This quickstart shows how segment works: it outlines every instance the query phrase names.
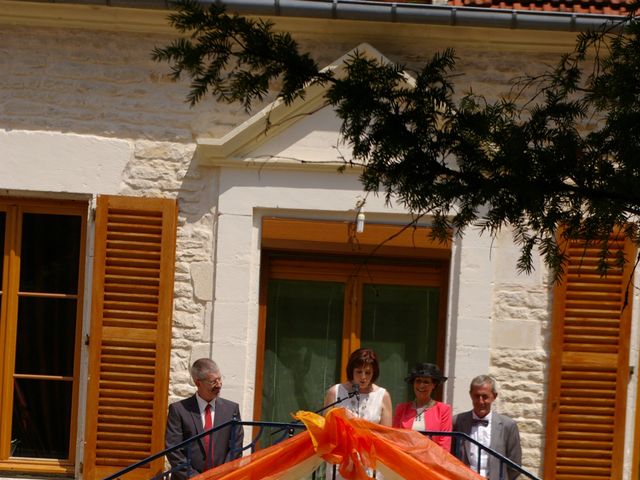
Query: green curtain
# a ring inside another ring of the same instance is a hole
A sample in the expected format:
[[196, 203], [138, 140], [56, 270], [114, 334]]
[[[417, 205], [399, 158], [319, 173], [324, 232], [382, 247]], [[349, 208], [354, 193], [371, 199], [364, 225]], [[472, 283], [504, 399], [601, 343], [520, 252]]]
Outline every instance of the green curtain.
[[366, 284], [363, 289], [363, 305], [361, 335], [361, 345], [374, 350], [379, 358], [380, 366], [380, 376], [376, 383], [389, 391], [394, 405], [413, 399], [413, 391], [404, 381], [411, 367], [418, 362], [436, 362], [438, 338], [438, 289], [426, 287], [395, 285], [380, 285]]
[[[337, 282], [288, 280], [271, 279], [268, 286], [268, 296], [262, 401], [262, 421], [291, 421], [291, 414], [301, 409], [315, 411], [321, 408], [326, 390], [340, 379], [341, 351], [345, 297], [345, 284]], [[435, 362], [437, 357], [439, 293], [437, 288], [413, 286], [364, 284], [362, 295], [361, 345], [376, 350], [380, 361], [381, 373], [377, 383], [389, 390], [394, 404], [412, 399], [414, 395], [403, 379], [415, 362]]]
[[311, 281], [271, 280], [269, 284], [262, 406], [262, 419], [266, 421], [291, 421], [291, 414], [300, 409], [314, 411], [322, 408], [325, 391], [339, 379], [340, 353], [342, 334], [342, 320], [344, 309], [344, 285], [340, 283]]

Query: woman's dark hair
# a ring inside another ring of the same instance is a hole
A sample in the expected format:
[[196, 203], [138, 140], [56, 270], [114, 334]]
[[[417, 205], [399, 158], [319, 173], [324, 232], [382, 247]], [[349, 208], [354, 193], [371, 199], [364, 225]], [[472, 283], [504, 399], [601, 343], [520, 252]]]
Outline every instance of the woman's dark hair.
[[371, 383], [374, 383], [377, 379], [379, 375], [379, 363], [376, 355], [373, 350], [366, 348], [361, 348], [354, 351], [350, 356], [346, 368], [347, 379], [352, 382], [355, 368], [362, 368], [368, 365], [372, 366], [373, 373]]

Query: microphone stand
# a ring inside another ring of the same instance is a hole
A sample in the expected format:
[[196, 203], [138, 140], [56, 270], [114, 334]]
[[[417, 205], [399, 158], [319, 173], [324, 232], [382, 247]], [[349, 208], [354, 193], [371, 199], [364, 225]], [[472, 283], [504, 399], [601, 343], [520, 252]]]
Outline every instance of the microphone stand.
[[[337, 397], [336, 401], [333, 402], [314, 411], [313, 413], [317, 414], [321, 414], [332, 407], [345, 401], [354, 396], [356, 397], [358, 406], [358, 417], [359, 415], [359, 405], [360, 401], [359, 390], [359, 384], [353, 384], [353, 391], [349, 392], [347, 396], [343, 398]], [[271, 436], [283, 431], [288, 427], [283, 427], [271, 433]], [[296, 420], [291, 423], [296, 424], [301, 423], [301, 420]]]
[[359, 385], [355, 384], [353, 387], [353, 391], [349, 392], [347, 396], [343, 398], [337, 397], [337, 400], [334, 402], [322, 407], [321, 409], [315, 411], [314, 413], [319, 414], [330, 408], [351, 398], [355, 396], [359, 405], [360, 398], [359, 393]]

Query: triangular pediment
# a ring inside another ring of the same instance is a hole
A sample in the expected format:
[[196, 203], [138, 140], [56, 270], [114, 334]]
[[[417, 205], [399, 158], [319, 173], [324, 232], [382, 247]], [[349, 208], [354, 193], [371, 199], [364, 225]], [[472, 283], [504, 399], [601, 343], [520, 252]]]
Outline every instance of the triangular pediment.
[[[197, 156], [201, 162], [212, 165], [255, 165], [261, 167], [269, 166], [291, 168], [299, 165], [333, 169], [350, 158], [350, 148], [340, 145], [340, 120], [331, 107], [326, 105], [325, 94], [329, 85], [313, 85], [306, 88], [303, 96], [288, 105], [280, 99], [276, 100], [221, 138], [198, 138], [197, 143]], [[386, 63], [392, 63], [369, 44], [363, 43], [327, 66], [324, 70], [333, 70], [338, 78], [345, 69], [345, 62], [357, 52], [370, 58]], [[407, 75], [408, 82], [413, 80]]]

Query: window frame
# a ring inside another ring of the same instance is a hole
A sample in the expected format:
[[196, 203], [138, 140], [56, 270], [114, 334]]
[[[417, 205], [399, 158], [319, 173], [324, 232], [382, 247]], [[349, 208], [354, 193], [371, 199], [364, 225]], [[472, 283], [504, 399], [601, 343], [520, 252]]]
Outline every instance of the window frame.
[[[345, 222], [291, 219], [264, 217], [262, 222], [258, 336], [256, 354], [256, 372], [253, 415], [257, 419], [261, 418], [268, 292], [269, 279], [345, 281], [345, 298], [354, 300], [354, 289], [361, 292], [363, 283], [371, 283], [438, 287], [440, 291], [438, 321], [441, 326], [437, 343], [437, 362], [443, 364], [445, 356], [446, 322], [451, 241], [441, 242], [431, 239], [429, 227], [408, 227], [404, 225], [367, 224], [363, 233], [357, 233], [353, 223]], [[341, 382], [346, 380], [345, 368], [350, 352], [360, 346], [360, 333], [361, 301], [355, 303], [345, 301], [341, 356]], [[383, 281], [367, 282], [372, 273], [383, 276]], [[311, 258], [318, 254], [327, 256], [326, 261]], [[419, 261], [422, 265], [410, 265], [409, 261]], [[293, 255], [289, 258], [277, 258], [283, 254]], [[359, 269], [357, 262], [365, 265]]]
[[[62, 474], [73, 474], [75, 469], [80, 381], [80, 368], [82, 341], [86, 245], [86, 238], [89, 202], [84, 200], [56, 200], [55, 206], [51, 200], [0, 197], [0, 210], [6, 213], [5, 242], [5, 249], [3, 253], [3, 272], [2, 285], [7, 287], [2, 292], [0, 312], [0, 343], [4, 348], [4, 354], [0, 358], [0, 412], [4, 415], [12, 415], [14, 390], [13, 385], [17, 336], [17, 325], [18, 303], [21, 297], [19, 291], [22, 217], [26, 213], [79, 216], [81, 222], [77, 295], [60, 294], [60, 298], [76, 297], [76, 319], [74, 345], [74, 359], [72, 383], [72, 402], [70, 415], [68, 459], [47, 459], [20, 457], [10, 457], [10, 445], [12, 421], [3, 421], [0, 427], [0, 469], [19, 472]], [[28, 296], [34, 296], [32, 291]]]

